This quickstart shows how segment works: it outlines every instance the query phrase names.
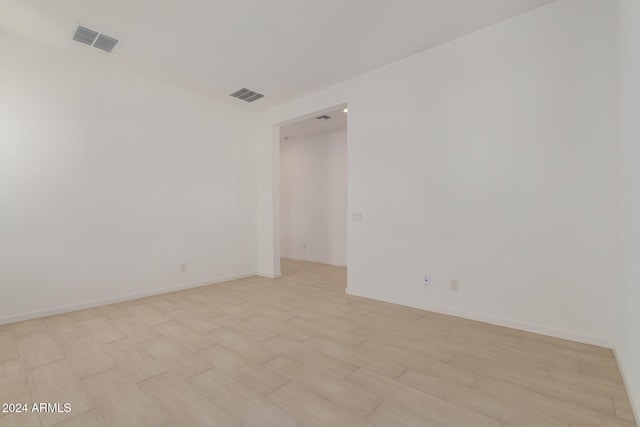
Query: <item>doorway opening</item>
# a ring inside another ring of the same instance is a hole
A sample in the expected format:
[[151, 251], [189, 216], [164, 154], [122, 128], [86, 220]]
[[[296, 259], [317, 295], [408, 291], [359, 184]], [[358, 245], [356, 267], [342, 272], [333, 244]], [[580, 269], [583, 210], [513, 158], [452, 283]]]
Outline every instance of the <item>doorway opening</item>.
[[280, 126], [279, 157], [279, 232], [281, 271], [284, 276], [303, 266], [308, 271], [312, 262], [318, 269], [324, 266], [347, 267], [347, 233], [348, 229], [347, 184], [347, 136], [348, 110], [346, 104], [331, 110], [325, 110], [309, 117]]

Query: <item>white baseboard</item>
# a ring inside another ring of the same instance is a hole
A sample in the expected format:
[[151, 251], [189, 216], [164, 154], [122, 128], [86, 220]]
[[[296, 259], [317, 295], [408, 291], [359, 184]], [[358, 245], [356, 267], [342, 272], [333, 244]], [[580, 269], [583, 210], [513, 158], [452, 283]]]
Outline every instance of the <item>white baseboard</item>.
[[296, 261], [310, 262], [329, 265], [341, 267], [347, 267], [347, 265], [342, 263], [331, 261], [317, 259], [311, 258], [305, 258], [282, 255], [281, 258]]
[[184, 284], [156, 289], [130, 294], [96, 300], [65, 306], [56, 307], [48, 309], [2, 317], [0, 319], [0, 325], [39, 318], [90, 308], [136, 299], [157, 295], [215, 284], [250, 277], [256, 276], [256, 272], [231, 276], [205, 281]]
[[614, 355], [618, 364], [625, 388], [627, 395], [629, 399], [632, 411], [637, 425], [640, 425], [640, 408], [636, 405], [635, 396], [631, 387], [631, 383], [628, 378], [625, 374], [625, 362], [621, 358], [616, 346], [614, 344], [613, 349]]
[[261, 277], [270, 278], [268, 279], [273, 279], [277, 278], [282, 277], [282, 273], [274, 274], [258, 273], [257, 276]]
[[367, 293], [361, 293], [348, 288], [345, 291], [349, 295], [371, 299], [405, 306], [437, 313], [444, 314], [481, 322], [548, 336], [593, 345], [606, 348], [613, 348], [611, 340], [605, 338], [589, 336], [558, 329], [554, 329], [534, 324], [512, 320], [476, 313], [425, 304], [420, 304], [413, 301], [406, 301], [400, 298], [383, 295], [375, 295]]

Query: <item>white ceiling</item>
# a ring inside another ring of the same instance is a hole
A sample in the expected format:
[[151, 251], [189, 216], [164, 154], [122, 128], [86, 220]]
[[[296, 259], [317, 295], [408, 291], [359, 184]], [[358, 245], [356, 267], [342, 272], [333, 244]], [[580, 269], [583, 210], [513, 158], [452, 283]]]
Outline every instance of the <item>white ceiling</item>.
[[[71, 40], [75, 25], [79, 24], [120, 40], [121, 44], [108, 58], [113, 65], [232, 104], [260, 110], [336, 83], [545, 4], [552, 0], [244, 0], [54, 0], [0, 0], [0, 29], [46, 43], [77, 51], [79, 55], [110, 55]], [[250, 104], [229, 97], [230, 92], [246, 87], [264, 94], [265, 98]]]
[[315, 116], [299, 121], [281, 127], [280, 132], [281, 141], [290, 141], [315, 134], [346, 128], [348, 113], [344, 113], [344, 107], [339, 109], [324, 113], [318, 113], [317, 116], [330, 116], [329, 120], [319, 119]]

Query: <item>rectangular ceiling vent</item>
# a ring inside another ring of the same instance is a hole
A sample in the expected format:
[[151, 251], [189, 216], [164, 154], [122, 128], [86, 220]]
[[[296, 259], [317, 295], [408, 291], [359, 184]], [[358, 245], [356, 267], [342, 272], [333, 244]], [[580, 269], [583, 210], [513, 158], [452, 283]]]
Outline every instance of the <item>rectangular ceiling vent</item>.
[[88, 45], [93, 45], [97, 37], [98, 37], [99, 33], [81, 26], [78, 26], [72, 39]]
[[115, 48], [119, 41], [118, 40], [99, 33], [93, 30], [80, 26], [78, 26], [73, 36], [73, 40], [92, 46], [107, 52], [111, 52]]
[[229, 95], [231, 96], [242, 100], [250, 103], [264, 97], [265, 96], [261, 94], [254, 91], [252, 91], [246, 88], [243, 88]]

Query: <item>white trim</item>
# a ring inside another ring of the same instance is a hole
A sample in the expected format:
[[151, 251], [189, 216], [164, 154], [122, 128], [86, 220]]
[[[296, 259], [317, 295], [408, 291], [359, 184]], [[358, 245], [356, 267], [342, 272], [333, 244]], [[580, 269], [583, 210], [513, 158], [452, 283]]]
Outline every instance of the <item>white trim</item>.
[[635, 396], [632, 392], [631, 383], [626, 376], [623, 362], [617, 349], [616, 344], [613, 347], [613, 352], [619, 368], [627, 394], [628, 398], [636, 424], [640, 425], [640, 410], [637, 406], [634, 398]]
[[304, 258], [294, 257], [283, 255], [282, 254], [281, 258], [289, 260], [297, 261], [310, 262], [322, 264], [335, 266], [342, 267], [347, 267], [347, 264], [343, 264], [341, 263], [324, 260], [309, 258]]
[[360, 293], [347, 288], [345, 292], [349, 295], [381, 301], [448, 315], [505, 327], [567, 340], [608, 348], [613, 348], [612, 341], [606, 338], [589, 336], [559, 329], [550, 328], [534, 324], [501, 318], [483, 314], [475, 313], [444, 307], [425, 304], [421, 304], [411, 301], [405, 301], [400, 298], [383, 295], [376, 295]]
[[96, 300], [37, 311], [7, 316], [0, 318], [0, 325], [39, 318], [90, 308], [131, 300], [183, 290], [221, 283], [256, 276], [256, 273], [247, 273], [245, 274], [235, 275], [206, 281], [196, 282], [161, 288], [130, 294]]
[[272, 279], [274, 279], [282, 277], [282, 274], [278, 273], [279, 274], [272, 274], [262, 273], [258, 273], [257, 276]]

